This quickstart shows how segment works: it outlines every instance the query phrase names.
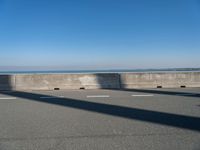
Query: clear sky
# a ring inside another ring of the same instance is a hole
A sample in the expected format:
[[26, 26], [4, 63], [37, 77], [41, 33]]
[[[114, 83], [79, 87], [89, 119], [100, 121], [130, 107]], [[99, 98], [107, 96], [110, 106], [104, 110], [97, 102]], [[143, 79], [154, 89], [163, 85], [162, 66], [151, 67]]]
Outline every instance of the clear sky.
[[62, 68], [63, 66], [67, 69], [123, 69], [156, 68], [200, 67], [200, 0], [0, 0], [0, 66], [43, 66], [57, 68]]

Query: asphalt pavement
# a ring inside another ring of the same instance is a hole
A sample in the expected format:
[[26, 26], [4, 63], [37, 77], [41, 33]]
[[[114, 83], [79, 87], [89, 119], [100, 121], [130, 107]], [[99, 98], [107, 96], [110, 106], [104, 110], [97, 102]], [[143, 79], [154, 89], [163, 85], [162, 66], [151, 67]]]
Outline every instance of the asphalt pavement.
[[200, 150], [200, 88], [180, 88], [178, 89], [146, 89], [120, 90], [69, 90], [47, 91], [0, 91], [0, 150], [170, 150]]

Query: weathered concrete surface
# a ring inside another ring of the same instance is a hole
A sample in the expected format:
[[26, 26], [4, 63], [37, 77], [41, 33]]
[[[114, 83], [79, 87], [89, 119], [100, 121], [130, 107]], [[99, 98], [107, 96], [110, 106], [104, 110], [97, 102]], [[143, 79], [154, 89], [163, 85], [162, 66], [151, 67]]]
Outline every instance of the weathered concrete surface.
[[78, 89], [82, 88], [87, 89], [102, 89], [100, 88], [108, 89], [131, 88], [156, 88], [160, 86], [164, 88], [175, 88], [183, 86], [188, 87], [200, 87], [200, 72], [181, 72], [177, 73], [172, 73], [123, 73], [119, 74], [115, 73], [110, 73], [88, 74], [28, 74], [6, 75], [0, 75], [0, 90], [52, 90], [56, 88], [63, 89]]
[[174, 88], [183, 86], [190, 87], [200, 87], [200, 72], [188, 72], [186, 73], [124, 73], [120, 75], [121, 81], [121, 87], [124, 88], [158, 88], [156, 87], [161, 86], [164, 88]]
[[13, 75], [0, 75], [0, 90], [13, 90], [15, 87], [15, 76]]
[[64, 89], [78, 89], [82, 88], [89, 89], [111, 88], [120, 88], [119, 81], [119, 75], [117, 74], [36, 74], [32, 75], [17, 75], [15, 76], [16, 80], [16, 89], [19, 90], [51, 90], [55, 88]]

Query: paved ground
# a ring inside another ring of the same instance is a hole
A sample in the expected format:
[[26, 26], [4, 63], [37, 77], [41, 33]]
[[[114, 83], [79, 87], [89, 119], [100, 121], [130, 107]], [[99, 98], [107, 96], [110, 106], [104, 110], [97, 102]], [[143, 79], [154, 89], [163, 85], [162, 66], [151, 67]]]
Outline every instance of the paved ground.
[[109, 90], [83, 90], [63, 91], [5, 92], [0, 92], [0, 150], [90, 150], [170, 150], [200, 150], [200, 88], [184, 89], [152, 89], [127, 91]]

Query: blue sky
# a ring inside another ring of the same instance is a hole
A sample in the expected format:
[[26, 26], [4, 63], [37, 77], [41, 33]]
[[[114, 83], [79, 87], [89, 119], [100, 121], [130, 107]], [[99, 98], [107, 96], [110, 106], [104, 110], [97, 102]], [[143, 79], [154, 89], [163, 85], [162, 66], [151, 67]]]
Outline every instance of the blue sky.
[[0, 66], [34, 66], [50, 68], [81, 69], [124, 69], [155, 68], [200, 67], [200, 0], [105, 0], [0, 0]]

